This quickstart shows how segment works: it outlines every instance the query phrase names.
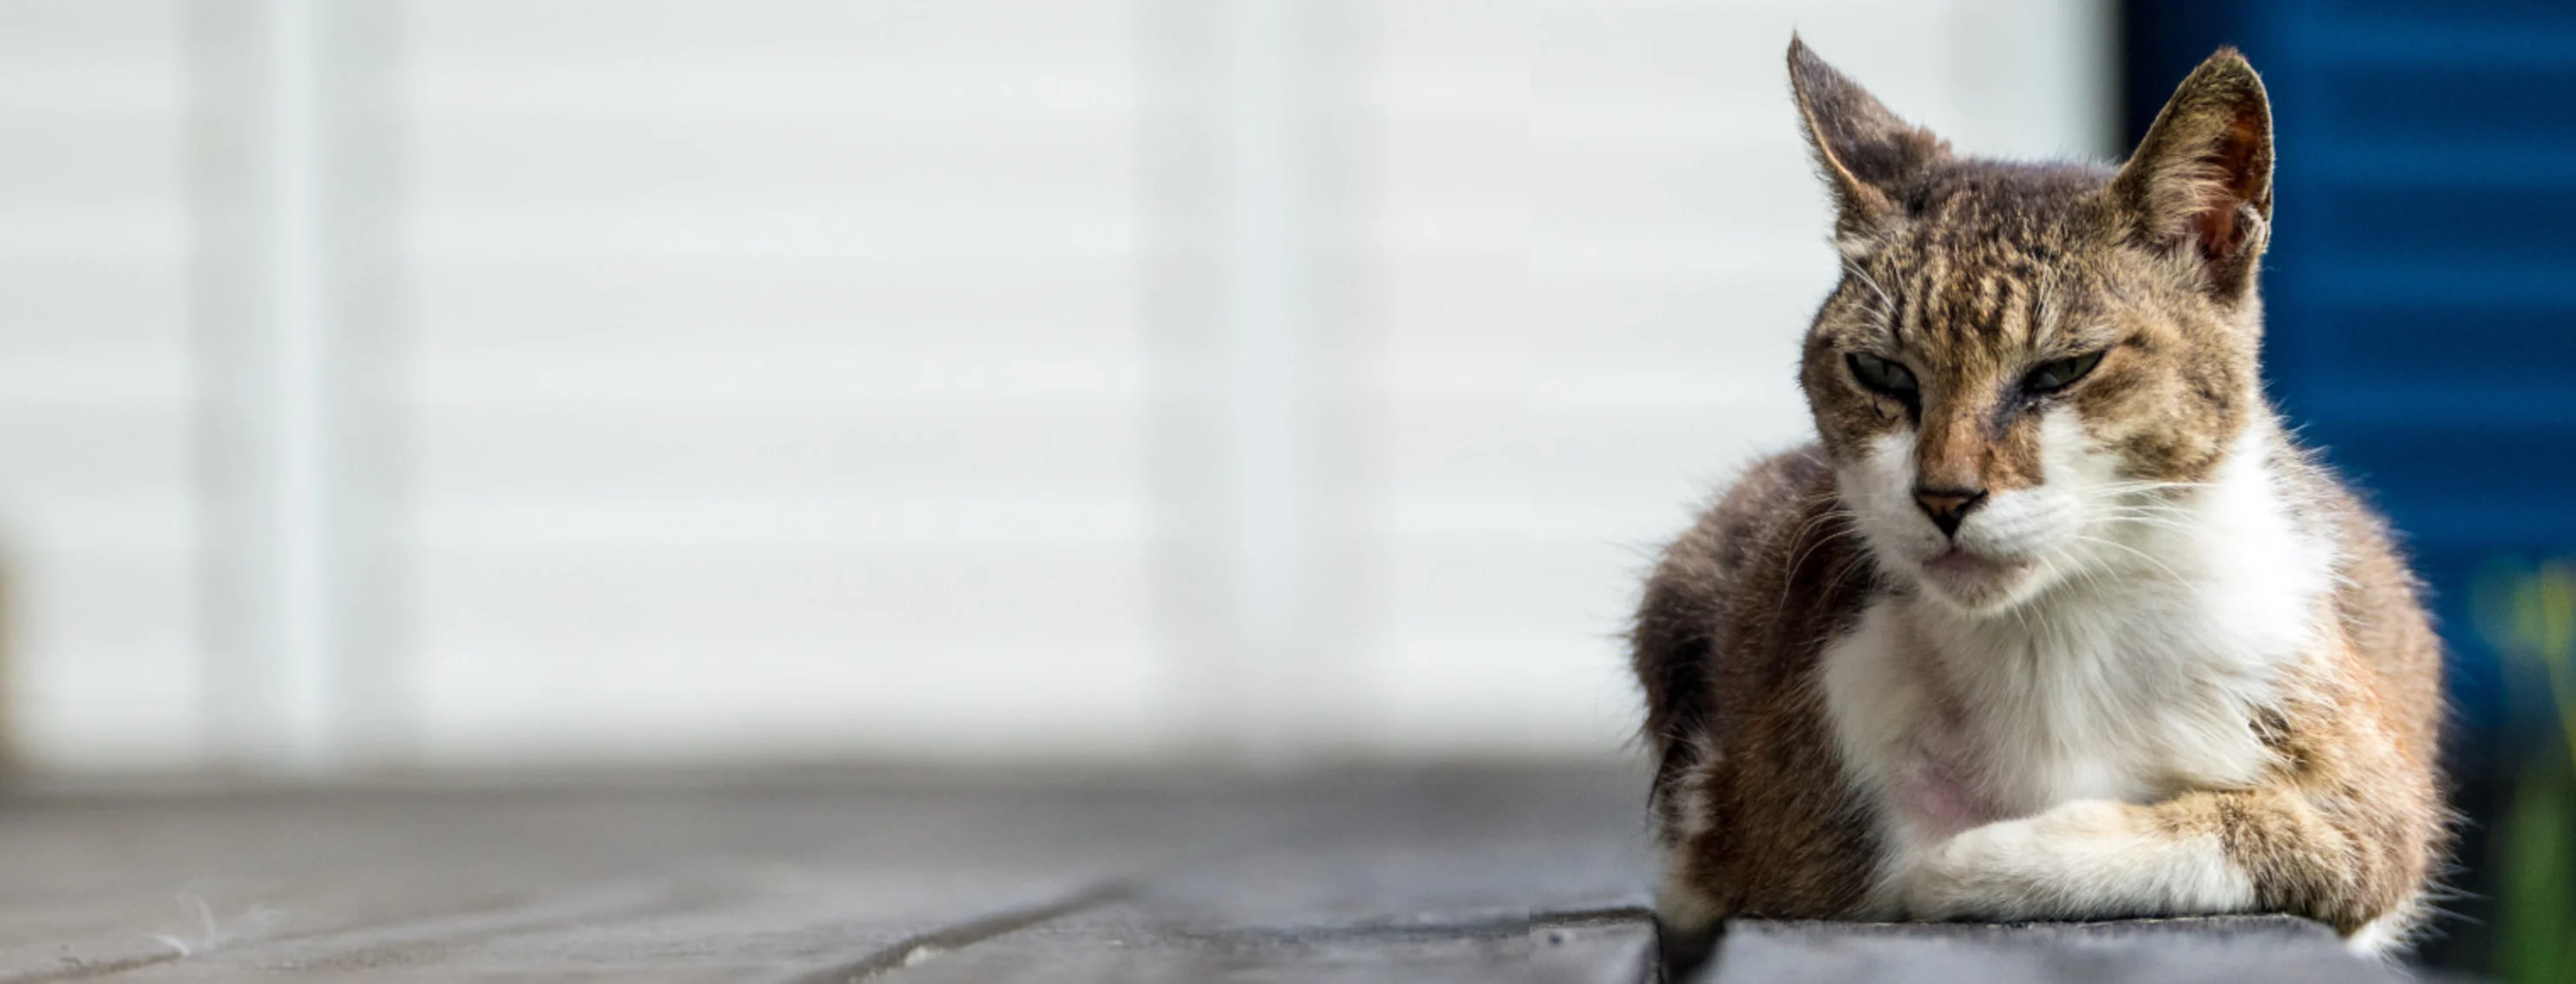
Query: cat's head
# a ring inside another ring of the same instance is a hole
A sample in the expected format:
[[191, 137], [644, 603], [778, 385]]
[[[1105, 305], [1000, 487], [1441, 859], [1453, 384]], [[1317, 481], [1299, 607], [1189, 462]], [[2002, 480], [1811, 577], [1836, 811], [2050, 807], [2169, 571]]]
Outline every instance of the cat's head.
[[2255, 283], [2271, 215], [2272, 142], [2268, 104], [2257, 75], [2234, 50], [2220, 50], [2184, 81], [2127, 163], [2116, 170], [1961, 159], [1938, 137], [1901, 119], [1794, 39], [1788, 56], [1797, 106], [1837, 210], [1834, 237], [1845, 275], [1819, 312], [1805, 347], [1801, 381], [1854, 522], [1884, 569], [1967, 613], [2000, 613], [2136, 548], [2127, 534], [2165, 520], [2214, 476], [2242, 433], [2265, 414], [2255, 366], [2261, 321]]

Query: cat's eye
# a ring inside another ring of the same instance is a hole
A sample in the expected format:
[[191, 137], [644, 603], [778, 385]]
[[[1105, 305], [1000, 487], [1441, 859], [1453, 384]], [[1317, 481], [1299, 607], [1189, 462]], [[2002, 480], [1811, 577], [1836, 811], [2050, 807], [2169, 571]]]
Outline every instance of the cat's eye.
[[2064, 389], [2091, 372], [2103, 358], [2102, 350], [2047, 362], [2033, 369], [2025, 379], [2024, 386], [2027, 391], [2040, 394], [2051, 393]]
[[1856, 352], [1847, 355], [1847, 363], [1855, 378], [1866, 388], [1879, 393], [1905, 400], [1915, 399], [1919, 392], [1919, 384], [1912, 372], [1902, 364], [1870, 354]]

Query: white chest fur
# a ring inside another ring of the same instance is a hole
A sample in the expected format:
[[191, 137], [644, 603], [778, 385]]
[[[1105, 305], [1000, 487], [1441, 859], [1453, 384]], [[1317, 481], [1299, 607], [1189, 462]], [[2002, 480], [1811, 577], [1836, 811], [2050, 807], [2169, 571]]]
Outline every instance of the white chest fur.
[[2054, 584], [2023, 605], [1997, 614], [1967, 615], [1915, 592], [1882, 596], [1824, 654], [1822, 679], [1829, 716], [1849, 778], [1873, 811], [1886, 845], [1883, 871], [1893, 876], [1961, 830], [2078, 800], [2157, 801], [2185, 789], [2249, 785], [2269, 762], [2253, 724], [2258, 709], [2276, 700], [2282, 672], [2313, 639], [2318, 599], [2331, 583], [2332, 549], [2300, 531], [2250, 438], [2212, 483], [2159, 508], [2151, 522], [2104, 523], [2086, 536], [2117, 540], [2071, 558]]

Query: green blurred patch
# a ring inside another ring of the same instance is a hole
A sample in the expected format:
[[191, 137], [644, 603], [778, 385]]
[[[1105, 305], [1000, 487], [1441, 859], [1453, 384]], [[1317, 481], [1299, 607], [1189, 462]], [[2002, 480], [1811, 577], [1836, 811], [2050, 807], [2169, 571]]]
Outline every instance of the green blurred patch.
[[2480, 634], [2513, 663], [2515, 678], [2540, 684], [2561, 742], [2542, 742], [2522, 765], [2496, 843], [2500, 888], [2502, 946], [2499, 965], [2513, 984], [2576, 984], [2576, 561], [2559, 558], [2533, 567], [2506, 560], [2491, 566], [2475, 583], [2473, 602]]

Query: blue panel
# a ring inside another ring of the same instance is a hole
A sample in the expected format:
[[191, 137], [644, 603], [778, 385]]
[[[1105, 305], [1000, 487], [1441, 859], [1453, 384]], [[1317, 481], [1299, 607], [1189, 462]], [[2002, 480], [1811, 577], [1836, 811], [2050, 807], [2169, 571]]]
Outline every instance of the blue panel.
[[[2475, 20], [2500, 25], [2535, 24], [2576, 25], [2576, 7], [2563, 0], [2444, 0], [2435, 3], [2424, 0], [2342, 0], [2312, 16], [2295, 19], [2289, 26], [2292, 30], [2331, 30], [2374, 19], [2440, 18], [2444, 20]], [[2290, 6], [2285, 0], [2238, 0], [2243, 5], [2274, 3]]]
[[2564, 97], [2576, 89], [2576, 65], [2411, 66], [2401, 72], [2374, 65], [2339, 66], [2320, 71], [2306, 126], [2405, 148], [2428, 140], [2456, 146], [2517, 151], [2536, 147], [2576, 149], [2576, 102]]
[[2387, 302], [2341, 306], [2328, 301], [2313, 306], [2333, 326], [2308, 349], [2319, 359], [2303, 369], [2318, 376], [2309, 381], [2326, 390], [2426, 387], [2472, 400], [2495, 390], [2514, 390], [2561, 398], [2576, 398], [2568, 379], [2576, 369], [2576, 306], [2470, 300], [2457, 303]]
[[2313, 420], [2304, 436], [2326, 447], [2331, 459], [2367, 488], [2418, 540], [2518, 550], [2548, 541], [2576, 545], [2576, 513], [2569, 510], [2563, 493], [2547, 486], [2576, 480], [2576, 461], [2548, 452], [2576, 447], [2576, 421], [2508, 420], [2471, 429], [2433, 424], [2351, 424], [2329, 419]]
[[[2314, 241], [2301, 244], [2308, 255], [2281, 258], [2281, 268], [2312, 262], [2404, 260], [2490, 264], [2545, 264], [2564, 269], [2576, 256], [2576, 185], [2532, 181], [2514, 187], [2471, 182], [2484, 176], [2463, 174], [2450, 183], [2420, 182], [2398, 185], [2373, 182], [2310, 191], [2302, 205], [2312, 211]], [[2474, 162], [2463, 158], [2461, 168], [2474, 167]]]

